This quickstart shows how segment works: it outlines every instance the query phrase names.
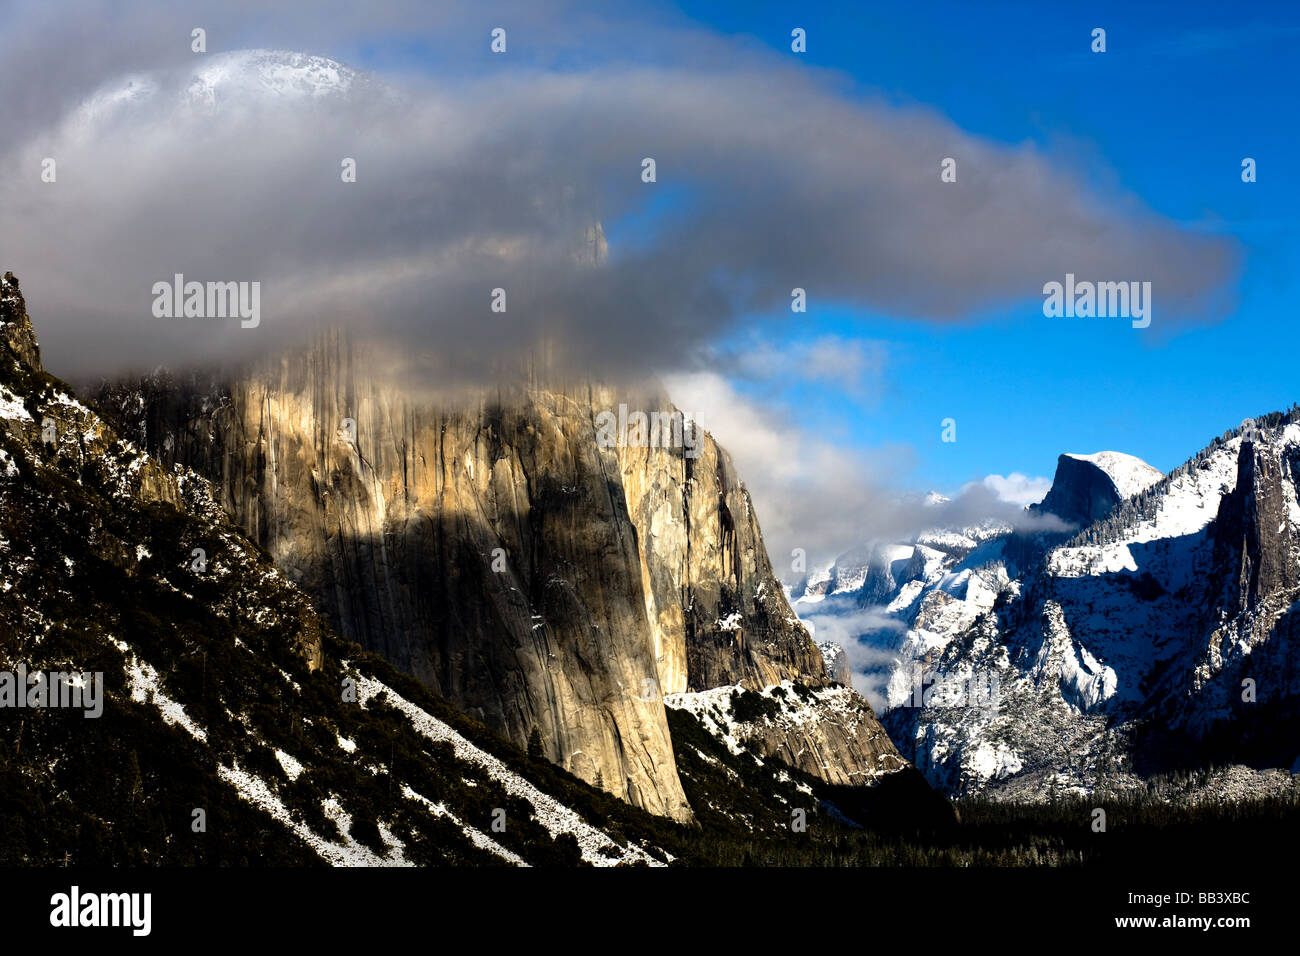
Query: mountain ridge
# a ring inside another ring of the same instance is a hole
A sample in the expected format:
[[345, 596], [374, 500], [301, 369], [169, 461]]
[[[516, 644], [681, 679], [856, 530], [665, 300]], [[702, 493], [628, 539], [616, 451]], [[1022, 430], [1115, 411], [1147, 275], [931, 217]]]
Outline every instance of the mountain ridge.
[[[918, 544], [891, 564], [893, 587], [867, 609], [881, 614], [866, 634], [876, 667], [857, 676], [875, 682], [886, 701], [881, 721], [936, 788], [948, 794], [985, 793], [1039, 801], [1060, 788], [1087, 791], [1134, 788], [1160, 774], [1245, 764], [1236, 786], [1272, 788], [1271, 767], [1285, 774], [1296, 762], [1282, 730], [1296, 710], [1297, 668], [1293, 607], [1300, 573], [1296, 494], [1300, 429], [1296, 408], [1264, 415], [1224, 434], [1159, 480], [1134, 458], [1118, 459], [1142, 478], [1123, 498], [1097, 456], [1062, 455], [1054, 487], [1034, 511], [1077, 519], [1078, 527], [1066, 532], [1009, 532], [986, 544], [937, 552]], [[929, 704], [931, 684], [959, 689], [973, 676], [997, 682], [1005, 706], [997, 709]], [[848, 593], [836, 601], [793, 604], [819, 624], [853, 623], [861, 608]], [[1242, 682], [1249, 679], [1259, 698], [1244, 702]], [[917, 674], [927, 692], [917, 697]]]

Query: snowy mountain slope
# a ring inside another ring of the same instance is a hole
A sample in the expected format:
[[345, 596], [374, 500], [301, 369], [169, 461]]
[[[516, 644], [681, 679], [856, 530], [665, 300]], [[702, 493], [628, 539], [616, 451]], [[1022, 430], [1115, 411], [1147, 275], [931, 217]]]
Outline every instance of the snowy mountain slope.
[[[760, 753], [835, 784], [862, 785], [906, 767], [908, 763], [900, 758], [872, 714], [851, 689], [835, 686], [813, 689], [789, 680], [761, 690], [747, 690], [741, 685], [665, 696], [666, 706], [690, 712], [734, 754], [751, 745]], [[830, 755], [852, 750], [859, 757], [849, 765]]]
[[[748, 834], [767, 832], [783, 838], [791, 832], [791, 811], [805, 812], [809, 829], [831, 837], [840, 826], [887, 831], [899, 828], [945, 828], [957, 821], [950, 804], [935, 793], [918, 771], [899, 757], [855, 693], [843, 687], [813, 689], [791, 680], [755, 692], [740, 685], [672, 695], [666, 700], [684, 784], [700, 819], [710, 829], [724, 831], [739, 824]], [[837, 757], [846, 746], [858, 748], [864, 756], [853, 775], [834, 775]]]
[[1050, 552], [1019, 589], [1007, 588], [994, 609], [967, 628], [953, 634], [936, 666], [944, 673], [972, 670], [997, 677], [1000, 706], [995, 709], [922, 707], [887, 714], [887, 725], [930, 778], [951, 793], [986, 789], [1005, 794], [1039, 794], [1061, 787], [1081, 792], [1137, 786], [1149, 776], [1213, 764], [1244, 764], [1242, 778], [1264, 781], [1271, 768], [1290, 769], [1299, 753], [1291, 729], [1300, 711], [1300, 656], [1297, 652], [1297, 601], [1300, 597], [1300, 547], [1292, 504], [1300, 471], [1300, 425], [1296, 411], [1262, 418], [1257, 440], [1231, 433]]
[[[1242, 789], [1292, 767], [1299, 752], [1285, 737], [1300, 697], [1300, 653], [1295, 640], [1300, 578], [1297, 489], [1300, 472], [1300, 425], [1294, 412], [1266, 416], [1245, 431], [1229, 432], [1165, 477], [1134, 457], [1114, 452], [1061, 456], [1051, 491], [1033, 511], [1048, 512], [1075, 525], [1074, 531], [984, 537], [959, 529], [918, 538], [910, 562], [882, 565], [894, 589], [858, 602], [831, 594], [814, 604], [796, 599], [793, 607], [841, 644], [854, 637], [855, 682], [872, 697], [891, 736], [935, 785], [950, 795], [983, 791], [1036, 799], [1056, 791], [1138, 787], [1153, 776], [1214, 763], [1245, 764], [1233, 778]], [[935, 690], [995, 685], [999, 707], [984, 706], [958, 693], [954, 704]], [[1243, 701], [1243, 681], [1252, 681], [1259, 707]]]
[[[792, 608], [821, 635], [828, 635], [845, 647], [851, 664], [858, 661], [853, 684], [878, 711], [897, 706], [910, 695], [914, 670], [931, 666], [951, 635], [972, 624], [979, 615], [989, 610], [1009, 578], [1001, 560], [1011, 528], [991, 522], [964, 529], [926, 531], [910, 544], [878, 546], [837, 561], [808, 580], [815, 584], [792, 589]], [[827, 587], [818, 586], [819, 581], [831, 582]]]

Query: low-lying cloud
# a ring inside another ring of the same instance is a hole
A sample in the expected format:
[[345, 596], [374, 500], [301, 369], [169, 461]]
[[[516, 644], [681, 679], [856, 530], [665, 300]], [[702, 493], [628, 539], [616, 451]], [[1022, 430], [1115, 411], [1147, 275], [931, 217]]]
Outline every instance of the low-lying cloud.
[[[851, 670], [853, 686], [879, 713], [887, 708], [887, 689], [889, 678], [901, 663], [901, 655], [887, 646], [889, 637], [895, 635], [900, 644], [907, 630], [905, 624], [882, 609], [871, 607], [852, 614], [834, 614], [820, 615], [814, 610], [802, 613], [801, 619], [813, 633], [815, 640], [833, 642], [843, 648]], [[872, 644], [859, 639], [865, 634], [875, 638]]]

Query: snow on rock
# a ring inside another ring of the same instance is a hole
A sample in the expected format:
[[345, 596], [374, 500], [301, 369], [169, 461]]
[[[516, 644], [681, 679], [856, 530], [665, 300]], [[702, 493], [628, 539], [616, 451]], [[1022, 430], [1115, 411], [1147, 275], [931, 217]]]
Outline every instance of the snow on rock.
[[1121, 498], [1129, 498], [1145, 490], [1163, 479], [1163, 473], [1135, 456], [1113, 451], [1102, 451], [1091, 454], [1066, 453], [1068, 457], [1092, 463], [1105, 472], [1112, 480]]
[[11, 420], [32, 421], [32, 417], [20, 400], [6, 389], [0, 388], [0, 417]]
[[[390, 854], [381, 857], [369, 848], [355, 841], [350, 834], [351, 818], [331, 799], [322, 803], [322, 809], [338, 826], [343, 838], [341, 842], [331, 841], [314, 832], [304, 823], [297, 821], [264, 780], [235, 766], [219, 765], [218, 772], [220, 778], [235, 789], [241, 798], [274, 818], [291, 830], [325, 861], [336, 866], [407, 866], [412, 865], [402, 857], [399, 847], [390, 842]], [[381, 835], [391, 842], [391, 836], [381, 828]]]
[[358, 701], [364, 704], [379, 694], [385, 694], [389, 704], [407, 716], [416, 730], [431, 740], [451, 743], [458, 759], [478, 765], [510, 793], [528, 801], [532, 806], [539, 822], [553, 837], [570, 832], [576, 838], [584, 860], [596, 866], [612, 866], [621, 862], [640, 863], [656, 866], [664, 864], [632, 844], [622, 848], [606, 834], [588, 824], [576, 813], [510, 770], [497, 758], [476, 746], [453, 729], [378, 681], [363, 675], [357, 681]]
[[488, 836], [465, 822], [441, 803], [434, 803], [421, 795], [405, 784], [402, 791], [405, 798], [416, 801], [437, 816], [445, 817], [458, 826], [477, 848], [485, 850], [517, 866], [528, 867], [529, 864], [513, 852], [501, 846]]
[[737, 726], [730, 716], [730, 702], [732, 694], [744, 689], [740, 685], [716, 687], [708, 690], [664, 695], [664, 706], [689, 712], [704, 725], [711, 735], [720, 740], [733, 755], [739, 755], [744, 749], [736, 731]]
[[168, 695], [161, 687], [157, 671], [147, 663], [135, 657], [126, 644], [113, 639], [114, 645], [128, 657], [128, 663], [126, 671], [132, 700], [147, 703], [151, 701], [168, 724], [180, 726], [198, 741], [205, 742], [208, 736], [186, 713], [183, 706]]
[[839, 683], [848, 684], [851, 680], [851, 671], [845, 650], [840, 644], [832, 641], [821, 641], [816, 643], [817, 648], [821, 652], [828, 678]]
[[296, 781], [303, 771], [303, 765], [291, 755], [282, 750], [276, 749], [275, 754], [278, 761], [291, 781]]
[[1040, 682], [1049, 678], [1058, 680], [1063, 699], [1074, 708], [1087, 711], [1116, 694], [1118, 678], [1114, 669], [1099, 662], [1094, 655], [1071, 636], [1059, 603], [1048, 601], [1044, 610], [1048, 635], [1041, 645], [1038, 654], [1029, 670], [1029, 676]]
[[[757, 759], [759, 752], [834, 784], [859, 785], [893, 772], [905, 765], [865, 702], [850, 688], [838, 685], [810, 689], [788, 679], [760, 690], [750, 690], [739, 684], [664, 696], [665, 706], [689, 712], [734, 755], [747, 751]], [[733, 709], [733, 694], [763, 697], [761, 716], [751, 720], [738, 720]], [[852, 759], [840, 759], [846, 752]]]
[[970, 770], [984, 780], [995, 779], [1002, 779], [1018, 772], [1023, 768], [1023, 762], [1018, 754], [1004, 746], [982, 742], [973, 748], [967, 757], [967, 764]]

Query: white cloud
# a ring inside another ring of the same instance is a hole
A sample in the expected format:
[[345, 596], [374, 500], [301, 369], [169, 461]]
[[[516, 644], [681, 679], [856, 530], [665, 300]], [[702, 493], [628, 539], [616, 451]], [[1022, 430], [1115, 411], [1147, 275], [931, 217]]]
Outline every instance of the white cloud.
[[856, 399], [878, 399], [887, 353], [886, 343], [827, 334], [808, 341], [776, 341], [754, 335], [738, 346], [711, 353], [708, 359], [712, 366], [771, 392], [795, 383], [805, 383], [829, 386]]
[[1006, 477], [996, 474], [990, 474], [983, 480], [983, 484], [995, 493], [999, 499], [1021, 507], [1040, 502], [1050, 489], [1052, 483], [1051, 479], [1043, 477], [1031, 478], [1019, 472], [1014, 472]]
[[880, 608], [871, 606], [853, 614], [834, 614], [820, 615], [814, 610], [801, 616], [818, 641], [829, 641], [839, 644], [845, 651], [852, 674], [853, 687], [879, 712], [887, 706], [886, 692], [889, 676], [901, 663], [899, 653], [876, 644], [858, 641], [861, 635], [870, 634], [879, 637], [882, 633], [895, 634], [901, 640], [907, 625]]
[[794, 578], [790, 566], [791, 549], [802, 548], [807, 552], [810, 569], [861, 543], [871, 526], [870, 516], [877, 515], [892, 496], [882, 490], [888, 477], [909, 472], [913, 460], [908, 448], [865, 449], [842, 446], [818, 437], [818, 422], [793, 421], [790, 414], [773, 403], [744, 396], [723, 376], [714, 372], [693, 372], [665, 376], [663, 381], [674, 404], [693, 414], [731, 455], [752, 495], [774, 568], [785, 579]]
[[801, 576], [791, 569], [790, 550], [801, 547], [807, 554], [807, 570], [825, 566], [844, 552], [875, 542], [908, 542], [921, 531], [938, 527], [961, 528], [992, 520], [1018, 527], [1062, 528], [1055, 516], [1024, 512], [1025, 505], [1041, 500], [1050, 486], [1050, 479], [1015, 473], [1005, 476], [994, 474], [966, 485], [952, 498], [932, 505], [906, 487], [915, 466], [915, 454], [908, 446], [864, 447], [839, 444], [824, 437], [826, 424], [818, 418], [804, 418], [772, 398], [746, 395], [716, 370], [666, 375], [662, 381], [674, 403], [697, 418], [733, 458], [752, 495], [773, 566], [779, 576], [790, 583]]

